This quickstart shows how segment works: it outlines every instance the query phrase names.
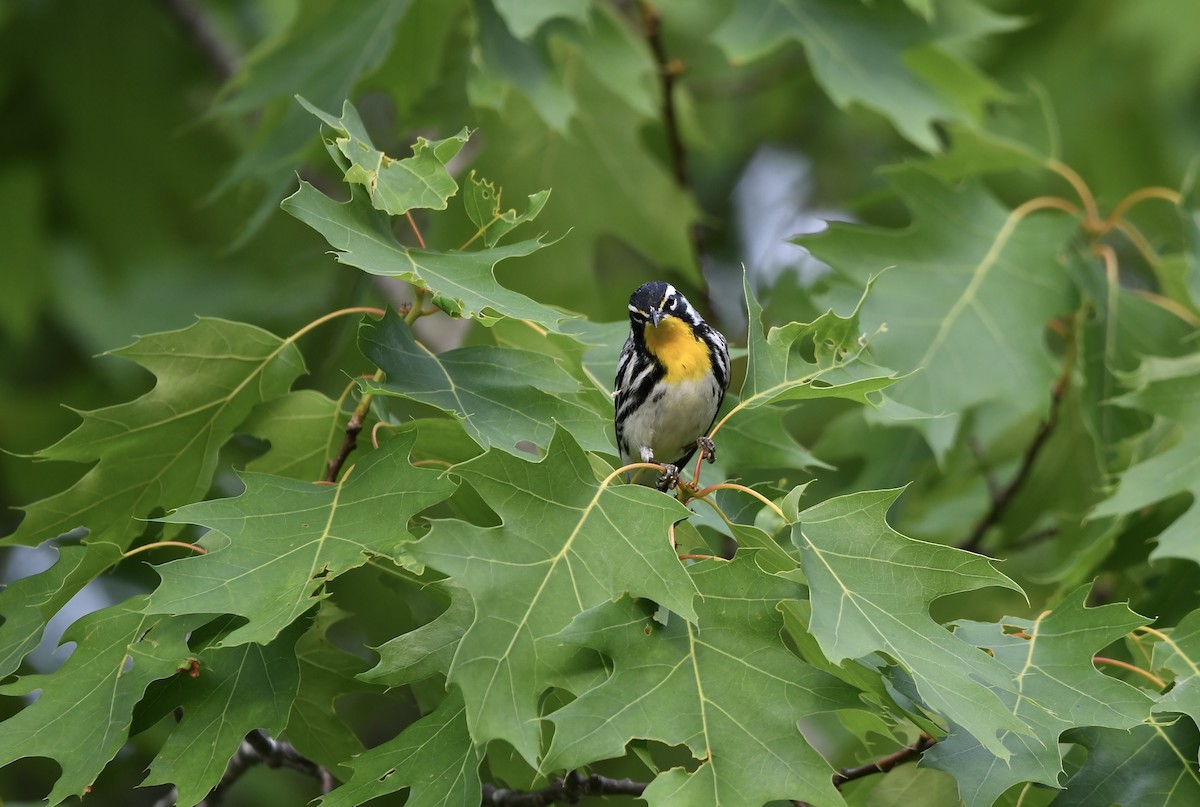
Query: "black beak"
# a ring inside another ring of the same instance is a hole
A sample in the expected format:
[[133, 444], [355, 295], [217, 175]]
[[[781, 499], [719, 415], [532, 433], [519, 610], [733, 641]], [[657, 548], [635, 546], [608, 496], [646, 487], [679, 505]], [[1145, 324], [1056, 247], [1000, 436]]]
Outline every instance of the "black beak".
[[662, 312], [657, 309], [651, 309], [649, 315], [652, 326], [657, 328], [662, 318]]

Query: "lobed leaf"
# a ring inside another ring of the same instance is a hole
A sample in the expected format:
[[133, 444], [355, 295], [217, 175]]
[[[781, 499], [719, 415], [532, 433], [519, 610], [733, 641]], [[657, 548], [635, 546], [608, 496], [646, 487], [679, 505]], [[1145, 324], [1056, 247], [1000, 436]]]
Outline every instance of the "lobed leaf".
[[532, 351], [490, 346], [470, 346], [435, 354], [414, 339], [411, 328], [394, 312], [389, 312], [380, 322], [364, 322], [360, 332], [360, 350], [387, 375], [389, 382], [363, 381], [365, 392], [405, 398], [434, 406], [458, 418], [468, 433], [482, 447], [515, 451], [518, 444], [526, 440], [540, 446], [548, 445], [558, 426], [568, 430], [585, 450], [612, 451], [612, 402], [580, 385], [553, 357]]
[[339, 262], [356, 267], [371, 274], [399, 278], [454, 303], [442, 307], [454, 309], [453, 313], [474, 318], [486, 325], [494, 321], [498, 315], [533, 321], [559, 333], [561, 321], [571, 316], [541, 304], [526, 296], [501, 286], [494, 276], [495, 265], [504, 259], [529, 255], [547, 245], [540, 238], [472, 252], [441, 252], [403, 246], [393, 235], [389, 216], [371, 207], [370, 202], [358, 196], [344, 203], [334, 201], [302, 180], [299, 189], [282, 202], [283, 209], [321, 233], [334, 248]]
[[[879, 362], [907, 374], [888, 395], [907, 406], [930, 415], [961, 415], [987, 403], [992, 417], [1005, 426], [1022, 417], [1045, 414], [1058, 365], [1045, 348], [1044, 330], [1049, 321], [1076, 306], [1073, 281], [1060, 263], [1060, 255], [1077, 228], [1077, 221], [1056, 211], [1035, 213], [1019, 221], [976, 181], [949, 186], [918, 165], [888, 171], [888, 181], [912, 211], [913, 224], [903, 231], [834, 224], [826, 233], [801, 239], [801, 243], [861, 288], [871, 288], [858, 313], [868, 333], [886, 325], [887, 335], [873, 342], [872, 351]], [[944, 419], [916, 423], [939, 457], [947, 451], [958, 425]]]
[[1002, 763], [974, 737], [957, 731], [922, 755], [929, 764], [956, 777], [960, 794], [968, 807], [987, 807], [1013, 784], [1031, 782], [1058, 788], [1063, 770], [1059, 736], [1068, 729], [1091, 726], [1131, 730], [1148, 718], [1151, 701], [1146, 692], [1096, 670], [1091, 658], [1103, 648], [1147, 621], [1121, 603], [1086, 609], [1087, 587], [1077, 589], [1057, 607], [1033, 620], [1006, 617], [998, 623], [957, 622], [956, 635], [973, 645], [984, 648], [1012, 672], [1015, 691], [997, 693], [1012, 714], [1033, 729], [1032, 735], [1009, 734], [1000, 738], [1013, 753], [1007, 765]]
[[1200, 773], [1195, 764], [1200, 743], [1200, 736], [1194, 724], [1181, 720], [1171, 724], [1151, 724], [1138, 726], [1129, 731], [1095, 728], [1073, 730], [1064, 737], [1065, 741], [1075, 743], [1087, 749], [1088, 754], [1083, 766], [1066, 781], [1064, 790], [1051, 803], [1051, 807], [1086, 807], [1101, 803], [1109, 807], [1188, 807], [1200, 802]]
[[376, 797], [408, 788], [410, 792], [405, 804], [409, 807], [471, 807], [480, 803], [482, 791], [478, 773], [480, 756], [467, 729], [466, 713], [462, 696], [453, 689], [432, 713], [412, 724], [396, 737], [361, 754], [347, 765], [353, 770], [350, 780], [317, 802], [323, 807], [353, 807]]
[[185, 640], [189, 633], [211, 617], [191, 615], [179, 619], [142, 613], [145, 597], [138, 596], [83, 617], [65, 632], [63, 642], [76, 642], [78, 646], [60, 669], [48, 675], [29, 675], [0, 687], [0, 695], [27, 695], [41, 689], [40, 697], [5, 721], [0, 737], [0, 767], [25, 757], [44, 757], [55, 760], [63, 772], [46, 799], [52, 807], [72, 796], [82, 796], [127, 740], [134, 709], [152, 682], [169, 677], [186, 668], [191, 654]]
[[[932, 127], [935, 121], [966, 118], [969, 110], [913, 71], [914, 52], [936, 47], [939, 41], [952, 38], [971, 38], [1012, 28], [1019, 23], [971, 5], [956, 9], [942, 8], [938, 17], [925, 13], [920, 16], [894, 2], [867, 5], [829, 0], [750, 0], [733, 4], [731, 12], [713, 36], [733, 62], [751, 61], [765, 55], [790, 40], [798, 40], [803, 46], [814, 75], [832, 101], [842, 108], [858, 103], [887, 116], [905, 138], [930, 152], [939, 146]], [[956, 77], [978, 77], [968, 65], [942, 60], [952, 67]], [[998, 98], [1000, 91], [985, 80], [987, 97]]]
[[81, 414], [82, 424], [57, 443], [36, 453], [37, 459], [96, 463], [80, 480], [66, 490], [26, 507], [26, 516], [15, 533], [2, 540], [0, 544], [34, 545], [82, 526], [87, 528], [90, 542], [107, 541], [125, 549], [145, 527], [134, 520], [145, 519], [160, 509], [176, 507], [200, 497], [208, 489], [216, 468], [218, 451], [257, 404], [286, 394], [293, 381], [304, 372], [304, 363], [294, 344], [253, 326], [203, 317], [188, 328], [141, 337], [130, 346], [110, 352], [136, 362], [157, 376], [155, 388], [133, 401]]
[[458, 192], [458, 185], [445, 165], [456, 156], [469, 139], [467, 127], [449, 137], [434, 141], [419, 136], [412, 148], [414, 156], [398, 160], [388, 156], [374, 146], [356, 109], [349, 101], [344, 101], [341, 118], [335, 118], [300, 97], [301, 105], [340, 135], [334, 138], [334, 145], [350, 164], [344, 175], [345, 182], [364, 186], [373, 207], [394, 216], [416, 208], [445, 210], [449, 199]]
[[221, 779], [231, 758], [251, 729], [262, 729], [277, 735], [284, 727], [298, 691], [299, 673], [295, 651], [296, 641], [306, 626], [297, 622], [286, 629], [267, 645], [249, 644], [231, 648], [218, 648], [199, 653], [198, 677], [183, 676], [182, 718], [159, 751], [142, 786], [172, 783], [178, 788], [178, 803], [198, 804]]
[[650, 805], [759, 805], [774, 799], [799, 799], [817, 804], [842, 803], [830, 779], [833, 771], [797, 729], [797, 719], [822, 712], [861, 706], [857, 690], [795, 658], [779, 641], [783, 621], [776, 606], [803, 593], [802, 587], [759, 570], [753, 551], [743, 551], [730, 563], [715, 561], [691, 567], [699, 594], [696, 625], [674, 617], [665, 626], [654, 619], [654, 604], [625, 598], [584, 612], [558, 635], [563, 641], [599, 650], [613, 660], [613, 672], [607, 681], [550, 715], [556, 731], [542, 769], [574, 769], [591, 761], [624, 756], [628, 742], [639, 738], [688, 747], [701, 766], [692, 772], [677, 767], [660, 774], [644, 793]]
[[163, 581], [147, 603], [147, 613], [224, 613], [244, 616], [249, 621], [221, 640], [224, 647], [250, 642], [265, 644], [325, 595], [317, 593], [327, 581], [366, 562], [370, 555], [399, 559], [413, 540], [407, 522], [414, 514], [450, 496], [457, 486], [437, 471], [411, 466], [407, 459], [416, 437], [404, 432], [347, 470], [335, 486], [321, 486], [259, 474], [245, 474], [246, 490], [240, 497], [191, 504], [162, 519], [170, 522], [200, 524], [227, 538], [227, 543], [205, 555], [186, 558], [155, 567]]
[[458, 645], [449, 673], [450, 681], [462, 689], [472, 738], [478, 745], [497, 738], [507, 741], [530, 764], [535, 766], [541, 740], [537, 701], [552, 673], [566, 663], [571, 653], [552, 637], [576, 615], [628, 592], [653, 599], [686, 619], [696, 619], [692, 599], [695, 589], [668, 542], [668, 528], [689, 514], [675, 499], [645, 487], [600, 482], [587, 456], [565, 430], [559, 428], [540, 462], [531, 462], [494, 449], [453, 469], [493, 507], [503, 525], [485, 528], [459, 521], [441, 521], [411, 550], [419, 561], [450, 576], [470, 593], [476, 617]]
[[901, 491], [867, 491], [833, 498], [802, 511], [791, 538], [801, 552], [803, 571], [809, 585], [812, 612], [808, 628], [830, 661], [856, 660], [874, 652], [886, 653], [910, 671], [920, 695], [929, 706], [970, 733], [992, 755], [1006, 761], [1012, 754], [998, 735], [1010, 733], [1030, 735], [1032, 730], [1003, 704], [999, 693], [1018, 693], [1010, 671], [994, 658], [936, 623], [928, 614], [929, 604], [940, 596], [992, 586], [1022, 591], [1013, 581], [994, 569], [989, 559], [959, 549], [910, 539], [892, 530], [884, 516]]
[[1132, 406], [1178, 423], [1183, 433], [1182, 439], [1174, 446], [1135, 465], [1121, 474], [1118, 489], [1094, 509], [1092, 517], [1120, 515], [1141, 509], [1178, 493], [1192, 493], [1193, 501], [1186, 511], [1158, 536], [1158, 544], [1150, 558], [1178, 557], [1200, 563], [1200, 546], [1195, 538], [1200, 526], [1200, 509], [1194, 502], [1200, 491], [1200, 400], [1195, 392], [1200, 381], [1200, 355], [1195, 353], [1176, 358], [1147, 357], [1127, 380], [1137, 389], [1115, 401], [1122, 406]]

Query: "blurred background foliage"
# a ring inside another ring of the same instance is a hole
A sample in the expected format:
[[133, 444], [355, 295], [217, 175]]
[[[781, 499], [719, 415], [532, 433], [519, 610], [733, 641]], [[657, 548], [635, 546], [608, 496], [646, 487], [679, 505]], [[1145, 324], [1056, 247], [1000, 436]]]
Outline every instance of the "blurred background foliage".
[[[507, 285], [603, 322], [622, 319], [628, 290], [652, 276], [676, 282], [736, 341], [745, 338], [739, 283], [743, 264], [775, 321], [805, 320], [837, 295], [821, 265], [789, 239], [833, 219], [903, 228], [911, 215], [880, 169], [945, 153], [986, 129], [1077, 170], [1105, 209], [1141, 186], [1184, 186], [1200, 146], [1200, 5], [1190, 0], [986, 0], [879, 0], [869, 11], [896, 17], [877, 42], [854, 38], [858, 5], [846, 0], [811, 4], [850, 43], [879, 49], [859, 58], [879, 72], [849, 75], [805, 28], [739, 28], [734, 0], [656, 0], [660, 36], [647, 38], [646, 4], [605, 0], [556, 3], [491, 0], [365, 0], [352, 10], [332, 0], [175, 0], [111, 3], [76, 0], [9, 0], [0, 7], [0, 283], [0, 534], [16, 528], [19, 506], [67, 486], [83, 469], [18, 457], [49, 444], [78, 423], [74, 412], [134, 398], [151, 380], [127, 362], [96, 356], [149, 332], [185, 327], [199, 314], [247, 321], [284, 335], [333, 308], [403, 300], [405, 290], [336, 265], [320, 235], [278, 209], [299, 175], [331, 194], [344, 194], [310, 116], [292, 97], [299, 94], [331, 113], [353, 98], [378, 148], [399, 157], [417, 136], [445, 137], [468, 125], [476, 133], [454, 167], [461, 183], [471, 169], [503, 186], [506, 205], [521, 208], [526, 194], [554, 189], [536, 228], [559, 242], [498, 272]], [[819, 495], [918, 481], [897, 527], [918, 538], [954, 542], [975, 522], [986, 498], [986, 482], [964, 437], [937, 461], [914, 429], [874, 429], [859, 409], [821, 401], [788, 426], [834, 470], [820, 473]], [[1177, 593], [1193, 596], [1195, 565], [1179, 560], [1149, 566], [1146, 543], [1187, 501], [1177, 501], [1131, 526], [1077, 568], [1055, 570], [1056, 582], [1100, 572], [1103, 587], [1151, 615], [1179, 611]], [[1035, 497], [1078, 484], [1077, 511], [1089, 509], [1113, 464], [1079, 463], [1068, 418], [1004, 530], [1016, 540], [1046, 527]], [[336, 397], [351, 372], [366, 371], [347, 323], [305, 338], [310, 385]], [[1070, 194], [1061, 177], [1044, 171], [985, 172], [971, 161], [949, 173], [976, 174], [1009, 206], [1043, 193]], [[1130, 215], [1158, 253], [1177, 254], [1185, 247], [1175, 212], [1147, 204]], [[1036, 417], [981, 432], [996, 469], [1014, 468], [1038, 422]], [[451, 249], [475, 231], [460, 207], [419, 221], [430, 244]], [[1055, 549], [1043, 544], [1013, 548], [1005, 571], [1033, 589]], [[664, 125], [658, 59], [673, 75], [678, 138]], [[1123, 278], [1133, 288], [1156, 282], [1127, 245], [1120, 247]], [[39, 762], [0, 773], [0, 792], [10, 792]], [[0, 579], [18, 574], [12, 554], [0, 556]], [[1019, 599], [983, 606], [975, 594], [973, 608], [1020, 610]], [[444, 329], [427, 337], [448, 345], [463, 335]], [[137, 765], [105, 773], [138, 779]]]

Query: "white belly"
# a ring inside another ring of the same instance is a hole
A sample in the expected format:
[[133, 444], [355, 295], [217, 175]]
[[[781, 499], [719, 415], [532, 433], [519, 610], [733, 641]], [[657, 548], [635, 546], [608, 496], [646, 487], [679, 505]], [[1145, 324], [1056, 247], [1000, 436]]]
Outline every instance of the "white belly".
[[[714, 377], [709, 377], [661, 386], [651, 395], [651, 400], [631, 414], [624, 423], [622, 452], [625, 462], [641, 461], [643, 448], [652, 450], [654, 460], [660, 463], [674, 463], [696, 447], [696, 439], [703, 436], [713, 419], [718, 402], [718, 389]], [[659, 395], [663, 396], [654, 404], [653, 399]]]

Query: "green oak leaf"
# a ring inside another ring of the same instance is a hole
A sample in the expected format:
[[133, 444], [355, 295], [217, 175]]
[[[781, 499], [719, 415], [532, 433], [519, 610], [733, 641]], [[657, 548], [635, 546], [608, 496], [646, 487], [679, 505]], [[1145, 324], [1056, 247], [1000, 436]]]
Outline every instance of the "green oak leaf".
[[219, 781], [248, 731], [259, 728], [275, 734], [284, 728], [298, 690], [299, 678], [295, 645], [305, 625], [295, 622], [267, 645], [247, 644], [238, 647], [213, 649], [199, 654], [198, 677], [183, 680], [183, 716], [151, 764], [149, 774], [142, 786], [172, 783], [177, 787], [179, 804], [198, 804]]
[[358, 195], [343, 204], [335, 201], [302, 180], [299, 189], [282, 202], [283, 209], [321, 233], [335, 250], [338, 261], [376, 275], [399, 278], [454, 303], [457, 313], [474, 318], [486, 325], [495, 321], [497, 315], [530, 320], [557, 332], [561, 321], [570, 316], [501, 286], [494, 276], [494, 266], [504, 259], [529, 255], [547, 245], [539, 238], [471, 252], [442, 252], [404, 246], [394, 237], [389, 216], [372, 208], [369, 202]]
[[134, 708], [152, 682], [169, 677], [186, 667], [191, 653], [186, 642], [187, 635], [211, 617], [191, 615], [179, 619], [142, 613], [145, 597], [139, 596], [80, 618], [65, 631], [62, 641], [78, 643], [67, 662], [53, 674], [25, 676], [0, 688], [0, 695], [27, 695], [41, 689], [41, 697], [4, 722], [4, 730], [0, 734], [0, 767], [25, 757], [45, 757], [57, 761], [63, 773], [47, 798], [51, 807], [72, 796], [82, 796], [127, 740]]
[[698, 625], [673, 617], [664, 626], [654, 619], [654, 603], [626, 598], [581, 613], [557, 638], [600, 651], [612, 659], [613, 671], [608, 680], [549, 716], [556, 730], [542, 770], [573, 769], [598, 759], [622, 757], [629, 742], [639, 738], [686, 746], [702, 764], [692, 773], [677, 767], [658, 775], [643, 796], [652, 805], [760, 805], [773, 799], [800, 799], [817, 804], [841, 803], [831, 781], [832, 769], [797, 730], [797, 719], [822, 712], [861, 707], [857, 690], [802, 662], [779, 641], [783, 620], [777, 608], [781, 601], [804, 595], [802, 586], [762, 572], [752, 552], [739, 552], [732, 562], [714, 561], [693, 566], [692, 576], [700, 595], [697, 605]]
[[340, 135], [335, 137], [334, 145], [349, 163], [343, 179], [348, 183], [360, 185], [365, 188], [373, 207], [394, 216], [401, 215], [415, 208], [445, 210], [450, 198], [458, 192], [458, 185], [445, 165], [458, 154], [470, 137], [466, 127], [456, 134], [443, 139], [432, 141], [420, 136], [412, 147], [413, 157], [397, 159], [388, 156], [374, 146], [356, 109], [349, 101], [344, 101], [341, 118], [336, 118], [299, 97], [301, 105]]
[[469, 75], [466, 88], [471, 107], [490, 108], [502, 113], [505, 109], [510, 92], [516, 90], [528, 99], [546, 125], [556, 132], [564, 133], [569, 121], [577, 112], [577, 106], [564, 78], [564, 71], [547, 58], [548, 49], [543, 42], [526, 42], [514, 35], [491, 0], [474, 0], [472, 5], [478, 27], [472, 56], [475, 68]]
[[[729, 16], [716, 31], [713, 38], [733, 62], [746, 62], [764, 56], [790, 40], [798, 40], [803, 46], [815, 78], [833, 102], [843, 108], [859, 103], [886, 116], [904, 137], [930, 153], [940, 147], [933, 129], [934, 121], [970, 118], [971, 104], [954, 104], [950, 95], [939, 93], [929, 80], [914, 73], [914, 54], [937, 46], [942, 40], [975, 38], [1019, 26], [1017, 18], [1005, 18], [968, 3], [969, 9], [940, 8], [937, 17], [920, 16], [893, 0], [874, 4], [844, 3], [839, 0], [743, 0], [733, 5]], [[954, 78], [980, 80], [969, 65], [943, 58], [944, 69], [954, 69]], [[992, 98], [1000, 97], [1000, 92], [985, 81], [985, 93]], [[951, 77], [941, 76], [941, 83], [949, 82]]]
[[270, 451], [246, 464], [247, 471], [311, 481], [323, 478], [327, 460], [336, 454], [344, 438], [348, 414], [339, 411], [337, 402], [314, 389], [297, 390], [257, 406], [238, 429], [270, 443]]
[[[771, 468], [807, 471], [817, 468], [832, 470], [832, 466], [819, 459], [798, 443], [786, 428], [782, 419], [788, 410], [783, 406], [760, 406], [740, 412], [723, 427], [719, 456], [720, 462], [740, 471], [750, 468]], [[736, 397], [726, 396], [730, 408], [737, 405]]]
[[47, 623], [87, 583], [117, 563], [122, 557], [121, 547], [105, 542], [91, 542], [85, 545], [56, 547], [57, 559], [46, 571], [6, 583], [0, 593], [0, 614], [4, 614], [4, 621], [0, 626], [0, 680], [17, 670], [25, 656], [35, 649], [40, 641]]
[[260, 474], [245, 474], [246, 491], [240, 496], [188, 505], [163, 518], [168, 522], [200, 524], [227, 538], [226, 544], [204, 555], [186, 558], [154, 567], [163, 580], [147, 604], [147, 613], [224, 613], [244, 616], [249, 621], [221, 640], [224, 647], [250, 642], [265, 644], [325, 595], [318, 592], [329, 579], [365, 563], [370, 555], [397, 559], [413, 539], [407, 528], [408, 519], [427, 507], [448, 498], [457, 486], [436, 470], [412, 467], [407, 460], [416, 436], [403, 432], [347, 470], [335, 486], [322, 486]]
[[378, 693], [380, 689], [360, 681], [356, 678], [369, 664], [366, 660], [337, 646], [328, 635], [330, 627], [351, 616], [327, 600], [319, 608], [314, 622], [295, 644], [295, 655], [299, 672], [299, 684], [284, 733], [288, 740], [304, 755], [338, 775], [337, 769], [347, 760], [364, 750], [362, 743], [351, 728], [336, 712], [337, 701], [343, 697], [365, 692]]
[[1165, 695], [1161, 696], [1155, 706], [1156, 712], [1171, 712], [1187, 714], [1200, 728], [1200, 609], [1187, 614], [1169, 633], [1169, 641], [1161, 641], [1154, 645], [1153, 665], [1155, 669], [1168, 669], [1176, 675], [1171, 688]]
[[1067, 729], [1091, 726], [1130, 730], [1149, 717], [1151, 698], [1142, 690], [1097, 671], [1091, 658], [1106, 646], [1148, 621], [1130, 611], [1123, 603], [1091, 608], [1084, 607], [1089, 588], [1078, 588], [1056, 608], [1033, 620], [1006, 617], [998, 623], [958, 622], [955, 634], [972, 645], [988, 650], [1012, 672], [1016, 692], [997, 693], [1012, 713], [1035, 731], [1031, 736], [1013, 734], [1002, 738], [1013, 755], [1007, 765], [999, 763], [995, 756], [970, 735], [956, 731], [923, 754], [924, 763], [954, 775], [966, 807], [987, 807], [1012, 785], [1026, 781], [1057, 788], [1063, 771], [1059, 737]]
[[[313, 139], [311, 116], [292, 99], [299, 94], [317, 107], [332, 108], [352, 95], [359, 78], [374, 71], [385, 59], [399, 30], [407, 20], [411, 0], [368, 0], [349, 13], [337, 6], [316, 5], [300, 7], [291, 28], [279, 38], [271, 38], [247, 58], [216, 106], [217, 115], [239, 121], [270, 104], [282, 101], [285, 105], [279, 114], [261, 116], [262, 124], [252, 145], [244, 150], [214, 191], [219, 194], [239, 184], [257, 181], [265, 188], [262, 203], [248, 222], [241, 238], [251, 236], [264, 222], [294, 176], [298, 155]], [[419, 69], [407, 75], [421, 75]]]
[[481, 759], [467, 728], [466, 710], [461, 695], [456, 688], [450, 692], [436, 710], [409, 726], [396, 737], [357, 756], [347, 766], [354, 771], [347, 782], [319, 800], [320, 807], [353, 807], [380, 796], [410, 787], [406, 807], [471, 807], [480, 804], [482, 791], [478, 770]]
[[1051, 803], [1051, 807], [1091, 807], [1102, 804], [1106, 807], [1190, 807], [1200, 803], [1200, 772], [1195, 763], [1200, 745], [1200, 732], [1189, 720], [1177, 720], [1173, 725], [1153, 724], [1138, 726], [1129, 731], [1099, 728], [1078, 729], [1067, 733], [1063, 741], [1079, 744], [1087, 749], [1088, 755], [1082, 767], [1067, 780], [1065, 788]]
[[792, 540], [801, 551], [803, 571], [809, 585], [812, 611], [808, 628], [830, 661], [856, 660], [875, 652], [886, 653], [909, 670], [925, 703], [975, 737], [992, 754], [1004, 761], [1012, 755], [998, 736], [1001, 732], [1032, 733], [1023, 720], [1013, 715], [997, 694], [1001, 692], [1017, 693], [1010, 671], [1003, 664], [938, 624], [928, 614], [929, 603], [944, 595], [992, 586], [1022, 591], [1013, 581], [994, 569], [988, 558], [950, 547], [915, 540], [895, 532], [885, 521], [886, 512], [901, 490], [863, 492], [834, 498], [804, 510], [792, 530]]
[[203, 317], [188, 328], [145, 336], [111, 354], [131, 359], [156, 375], [156, 386], [136, 400], [80, 414], [83, 423], [57, 443], [36, 453], [37, 459], [96, 463], [80, 480], [66, 490], [26, 507], [26, 516], [15, 533], [2, 540], [0, 544], [34, 545], [82, 526], [89, 530], [89, 541], [109, 541], [125, 549], [146, 527], [138, 522], [161, 508], [176, 507], [201, 497], [211, 484], [220, 448], [257, 404], [285, 394], [293, 381], [304, 372], [303, 359], [294, 344], [253, 326]]
[[415, 341], [410, 326], [392, 310], [381, 321], [365, 321], [360, 330], [360, 350], [387, 375], [389, 382], [362, 381], [364, 392], [407, 398], [437, 407], [456, 417], [479, 446], [515, 451], [518, 443], [526, 440], [543, 447], [549, 443], [557, 425], [567, 429], [585, 450], [611, 451], [611, 401], [602, 395], [584, 388], [553, 357], [532, 351], [492, 346], [468, 346], [437, 354]]
[[592, 0], [492, 0], [495, 9], [515, 37], [528, 40], [543, 24], [552, 19], [567, 17], [582, 23], [587, 23]]
[[[930, 415], [967, 412], [986, 403], [1001, 427], [1028, 416], [1045, 416], [1059, 362], [1047, 350], [1043, 332], [1050, 319], [1075, 308], [1074, 283], [1059, 258], [1078, 226], [1074, 218], [1055, 211], [1034, 213], [1019, 222], [976, 181], [948, 186], [918, 164], [888, 171], [888, 181], [912, 211], [913, 224], [904, 231], [835, 224], [825, 232], [799, 241], [858, 287], [872, 289], [860, 306], [859, 316], [867, 333], [885, 326], [887, 333], [873, 341], [872, 351], [878, 362], [907, 374], [888, 394], [901, 403]], [[936, 452], [943, 456], [953, 439], [955, 421], [936, 419], [917, 423]]]
[[515, 209], [504, 210], [501, 199], [502, 189], [497, 189], [493, 183], [481, 177], [477, 179], [473, 169], [469, 176], [463, 198], [464, 205], [469, 217], [478, 229], [475, 238], [482, 236], [485, 246], [492, 247], [505, 235], [517, 226], [532, 220], [540, 213], [550, 195], [550, 190], [545, 190], [529, 195], [526, 213], [518, 214]]
[[829, 310], [810, 323], [793, 322], [764, 333], [762, 323], [762, 307], [754, 296], [747, 277], [742, 277], [748, 316], [748, 364], [739, 400], [720, 423], [744, 410], [768, 406], [775, 403], [837, 396], [870, 404], [869, 395], [896, 383], [895, 373], [868, 362], [864, 338], [859, 329], [858, 310], [844, 318]]
[[1157, 537], [1158, 545], [1151, 554], [1152, 559], [1175, 557], [1200, 563], [1200, 541], [1196, 540], [1200, 525], [1200, 508], [1194, 500], [1200, 493], [1200, 397], [1196, 393], [1200, 379], [1200, 354], [1195, 353], [1176, 358], [1148, 357], [1125, 379], [1135, 390], [1113, 401], [1122, 406], [1134, 407], [1178, 423], [1184, 434], [1176, 445], [1133, 466], [1121, 474], [1118, 489], [1094, 509], [1092, 517], [1119, 515], [1135, 511], [1177, 494], [1187, 492], [1192, 494], [1193, 502], [1185, 512]]
[[695, 589], [668, 541], [669, 527], [689, 514], [674, 498], [645, 487], [600, 481], [590, 460], [566, 431], [559, 428], [540, 462], [532, 462], [495, 449], [453, 469], [493, 507], [503, 525], [485, 528], [459, 521], [435, 521], [432, 531], [411, 550], [418, 560], [452, 577], [471, 594], [476, 618], [460, 641], [449, 672], [450, 681], [462, 688], [472, 737], [478, 745], [497, 738], [509, 742], [530, 765], [536, 766], [540, 737], [538, 699], [550, 674], [566, 665], [572, 653], [553, 637], [579, 613], [627, 593], [652, 599], [686, 619], [697, 618], [691, 602]]
[[376, 666], [358, 676], [362, 680], [394, 687], [423, 680], [435, 674], [448, 675], [459, 642], [475, 620], [474, 604], [468, 592], [450, 579], [436, 585], [449, 594], [449, 604], [445, 611], [429, 622], [411, 631], [386, 642], [375, 649], [380, 658]]
[[[613, 241], [635, 253], [637, 263], [694, 283], [701, 282], [691, 240], [691, 230], [701, 217], [693, 196], [677, 184], [665, 163], [641, 136], [647, 127], [661, 125], [657, 108], [643, 109], [639, 102], [628, 102], [621, 91], [596, 74], [603, 64], [620, 59], [626, 73], [632, 64], [642, 68], [641, 80], [654, 87], [654, 66], [643, 43], [617, 38], [614, 34], [610, 54], [597, 59], [596, 68], [586, 63], [586, 49], [570, 48], [559, 70], [570, 71], [577, 110], [563, 133], [546, 123], [530, 101], [519, 95], [510, 95], [502, 112], [489, 112], [479, 122], [490, 143], [473, 165], [483, 176], [502, 177], [507, 192], [522, 196], [552, 187], [554, 200], [540, 214], [538, 222], [550, 232], [570, 232], [551, 249], [522, 259], [521, 275], [512, 279], [525, 292], [605, 320], [626, 312], [623, 308], [603, 308], [612, 298], [604, 291], [620, 279], [596, 271], [598, 253]], [[599, 31], [621, 28], [623, 22], [601, 4], [595, 14]], [[631, 292], [651, 270], [639, 268], [621, 276]], [[630, 75], [625, 84], [637, 88], [643, 86]], [[608, 211], [602, 218], [594, 215], [599, 208]]]

